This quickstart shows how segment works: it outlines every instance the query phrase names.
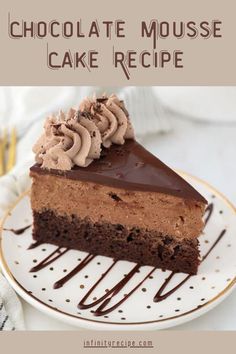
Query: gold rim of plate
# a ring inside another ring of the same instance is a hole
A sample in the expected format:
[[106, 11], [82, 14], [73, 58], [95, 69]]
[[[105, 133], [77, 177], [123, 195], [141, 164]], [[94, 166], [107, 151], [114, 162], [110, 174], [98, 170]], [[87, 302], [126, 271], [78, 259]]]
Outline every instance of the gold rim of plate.
[[[27, 196], [30, 196], [30, 190], [27, 190], [19, 196], [13, 205], [9, 208], [0, 222], [0, 261], [2, 264], [6, 273], [14, 284], [22, 290], [27, 298], [28, 297], [43, 306], [58, 314], [64, 315], [67, 317], [78, 319], [83, 321], [92, 322], [110, 325], [129, 326], [135, 326], [165, 322], [181, 318], [189, 315], [197, 311], [201, 316], [201, 310], [214, 303], [223, 296], [236, 285], [236, 276], [232, 279], [230, 283], [220, 292], [210, 300], [205, 303], [199, 307], [195, 308], [191, 310], [178, 315], [156, 320], [141, 322], [127, 322], [123, 323], [117, 322], [101, 321], [90, 319], [85, 318], [61, 311], [45, 303], [36, 297], [28, 293], [24, 287], [15, 279], [10, 270], [5, 260], [2, 249], [2, 233], [4, 224], [11, 212], [22, 199]], [[205, 186], [226, 203], [231, 210], [236, 214], [236, 207], [220, 192], [210, 185], [210, 184], [199, 178], [187, 173], [180, 170], [176, 170], [177, 173], [183, 177], [190, 178]]]

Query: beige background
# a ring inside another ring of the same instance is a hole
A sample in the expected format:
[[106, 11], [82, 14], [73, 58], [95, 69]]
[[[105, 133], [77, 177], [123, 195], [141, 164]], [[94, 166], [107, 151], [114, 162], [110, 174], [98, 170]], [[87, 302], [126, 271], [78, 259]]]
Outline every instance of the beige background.
[[[85, 334], [85, 332], [70, 332], [31, 332], [27, 332], [5, 333], [0, 336], [1, 348], [7, 348], [7, 353], [31, 353], [38, 354], [51, 352], [59, 354], [69, 352], [70, 354], [77, 353], [158, 353], [162, 354], [171, 353], [192, 354], [207, 353], [221, 354], [225, 352], [228, 354], [235, 353], [235, 332], [222, 332], [218, 333], [210, 332], [187, 332], [169, 332], [165, 331], [159, 332], [116, 332], [90, 331]], [[153, 349], [130, 349], [132, 348], [122, 349], [113, 348], [101, 349], [89, 349], [82, 347], [85, 340], [137, 340], [151, 340], [153, 344]]]
[[[235, 36], [235, 18], [236, 2], [232, 0], [226, 2], [210, 0], [206, 1], [180, 0], [176, 1], [170, 0], [162, 1], [150, 0], [141, 2], [122, 0], [116, 2], [107, 0], [91, 1], [68, 0], [60, 3], [54, 0], [49, 1], [1, 0], [0, 22], [1, 50], [0, 85], [70, 85], [74, 84], [79, 85], [168, 85], [231, 85], [236, 84], [236, 76], [235, 63], [236, 57]], [[159, 21], [166, 20], [181, 20], [185, 21], [192, 20], [211, 20], [218, 19], [223, 22], [222, 30], [223, 38], [205, 40], [198, 38], [194, 40], [189, 39], [161, 40], [160, 49], [179, 49], [184, 51], [184, 69], [143, 69], [131, 69], [131, 80], [127, 80], [120, 69], [115, 69], [112, 65], [112, 40], [104, 39], [48, 39], [50, 49], [78, 51], [78, 50], [99, 49], [100, 53], [99, 69], [94, 69], [90, 73], [86, 70], [77, 69], [51, 70], [46, 67], [46, 39], [27, 39], [13, 40], [8, 37], [7, 17], [10, 10], [13, 19], [21, 19], [38, 21], [42, 20], [46, 21], [54, 19], [75, 21], [82, 18], [84, 26], [94, 19], [103, 20], [109, 20], [122, 19], [126, 21], [126, 38], [120, 38], [115, 44], [116, 49], [135, 49], [139, 51], [144, 49], [151, 50], [153, 41], [145, 39], [138, 40], [141, 20], [150, 20], [156, 17]]]

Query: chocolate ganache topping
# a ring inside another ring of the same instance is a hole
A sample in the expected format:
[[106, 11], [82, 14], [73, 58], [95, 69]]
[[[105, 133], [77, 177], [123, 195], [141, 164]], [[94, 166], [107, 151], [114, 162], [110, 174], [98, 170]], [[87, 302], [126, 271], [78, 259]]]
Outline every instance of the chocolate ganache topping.
[[84, 99], [80, 105], [78, 110], [72, 108], [65, 114], [61, 110], [57, 116], [53, 115], [47, 118], [44, 127], [44, 132], [33, 147], [36, 162], [41, 165], [42, 168], [64, 170], [71, 170], [73, 166], [86, 167], [95, 159], [99, 159], [101, 154], [102, 146], [108, 148], [113, 144], [123, 145], [126, 139], [134, 139], [134, 132], [131, 123], [129, 119], [129, 115], [122, 100], [121, 102], [115, 94], [108, 97], [104, 96], [100, 98], [93, 97]]

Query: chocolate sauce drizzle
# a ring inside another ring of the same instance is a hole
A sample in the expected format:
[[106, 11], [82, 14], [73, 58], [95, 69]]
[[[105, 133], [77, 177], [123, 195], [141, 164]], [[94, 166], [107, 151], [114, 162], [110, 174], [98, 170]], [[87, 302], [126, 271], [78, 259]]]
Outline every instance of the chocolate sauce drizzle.
[[110, 290], [105, 294], [93, 302], [89, 303], [90, 304], [85, 304], [85, 302], [88, 297], [93, 291], [97, 286], [105, 277], [111, 269], [115, 265], [117, 261], [114, 261], [108, 269], [90, 289], [78, 304], [78, 308], [83, 309], [87, 309], [92, 307], [100, 303], [101, 304], [94, 313], [95, 316], [101, 316], [111, 312], [118, 307], [131, 296], [136, 289], [153, 273], [155, 269], [152, 269], [146, 277], [118, 302], [109, 308], [103, 310], [108, 304], [112, 299], [112, 298], [120, 292], [128, 282], [135, 274], [139, 269], [139, 264], [135, 265], [127, 275], [122, 279]]
[[[131, 270], [132, 271], [126, 275], [119, 283], [114, 286], [112, 290], [107, 292], [105, 295], [106, 297], [99, 307], [95, 310], [94, 315], [96, 316], [100, 316], [105, 315], [113, 311], [129, 298], [144, 282], [155, 270], [155, 268], [154, 268], [146, 275], [142, 281], [137, 284], [134, 288], [119, 301], [115, 304], [109, 308], [102, 310], [105, 308], [115, 295], [117, 295], [131, 278], [133, 277], [135, 272], [136, 272], [135, 268], [139, 269], [139, 265], [137, 265]], [[85, 300], [85, 296], [80, 302], [77, 307], [81, 309], [92, 307], [95, 305], [94, 303], [84, 305], [83, 300]], [[104, 297], [100, 297], [96, 302], [96, 304], [102, 301]], [[111, 294], [110, 298], [108, 296]]]
[[62, 251], [63, 248], [62, 247], [58, 247], [57, 249], [50, 254], [48, 256], [35, 266], [30, 269], [30, 272], [36, 272], [44, 268], [55, 261], [67, 252], [68, 252], [69, 249], [67, 248]]
[[188, 279], [192, 277], [192, 275], [188, 275], [178, 284], [173, 288], [167, 292], [163, 294], [163, 292], [169, 283], [176, 273], [172, 271], [168, 278], [166, 278], [166, 279], [161, 286], [156, 294], [153, 299], [154, 302], [159, 302], [167, 298], [180, 288]]
[[222, 230], [220, 234], [213, 244], [208, 251], [202, 258], [202, 262], [201, 260], [202, 263], [208, 256], [218, 243], [222, 238], [226, 232], [226, 229]]
[[54, 283], [53, 288], [56, 289], [60, 288], [74, 276], [81, 270], [91, 261], [97, 256], [89, 254], [88, 254], [83, 261], [82, 261], [69, 273], [67, 275], [56, 282]]
[[206, 226], [210, 219], [214, 209], [214, 204], [212, 203], [210, 203], [207, 207], [205, 211], [205, 226]]
[[[110, 271], [114, 268], [118, 261], [119, 260], [114, 260], [107, 269], [87, 292], [78, 304], [78, 309], [88, 309], [93, 307], [99, 305], [93, 313], [96, 316], [103, 316], [113, 311], [128, 299], [151, 275], [157, 269], [154, 268], [136, 285], [122, 298], [110, 307], [107, 307], [110, 302], [125, 286], [135, 275], [139, 271], [140, 265], [136, 264], [122, 279], [103, 295], [90, 303], [85, 302]], [[171, 272], [170, 274], [161, 285], [153, 299], [154, 302], [159, 302], [165, 300], [174, 293], [185, 283], [193, 276], [189, 274], [174, 287], [168, 291], [164, 292], [166, 288], [175, 275], [175, 272]], [[60, 288], [64, 285], [89, 264], [97, 255], [88, 254], [80, 263], [65, 276], [54, 283], [53, 288], [56, 289]], [[55, 261], [69, 250], [69, 248], [62, 249], [62, 247], [59, 247], [33, 268], [31, 268], [30, 272], [35, 272], [39, 271]], [[211, 247], [201, 259], [201, 263], [206, 259], [225, 234], [227, 230], [223, 229]], [[205, 220], [205, 225], [208, 223], [212, 215], [214, 208], [213, 202], [206, 207]], [[35, 242], [29, 246], [28, 250], [34, 248], [41, 244], [41, 242]]]
[[33, 243], [29, 245], [30, 246], [26, 249], [30, 250], [35, 248], [44, 243], [40, 241], [37, 241]]
[[15, 235], [19, 235], [23, 234], [26, 230], [30, 228], [32, 225], [31, 224], [24, 227], [17, 229], [9, 229], [5, 228], [2, 230], [6, 231], [9, 231], [15, 234]]
[[[175, 292], [176, 291], [188, 280], [192, 277], [192, 275], [188, 275], [178, 284], [173, 288], [167, 292], [163, 294], [163, 292], [173, 277], [176, 273], [174, 272], [172, 272], [169, 276], [164, 282], [154, 297], [153, 301], [155, 302], [159, 302], [165, 299]], [[218, 243], [224, 235], [226, 231], [225, 229], [223, 230], [222, 230], [220, 234], [214, 243], [207, 252], [202, 258], [201, 263], [204, 261]]]

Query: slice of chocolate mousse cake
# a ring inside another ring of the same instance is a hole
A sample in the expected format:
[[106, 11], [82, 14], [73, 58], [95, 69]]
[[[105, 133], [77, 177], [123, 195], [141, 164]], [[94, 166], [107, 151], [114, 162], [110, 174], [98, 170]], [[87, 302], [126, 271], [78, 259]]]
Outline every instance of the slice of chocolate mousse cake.
[[182, 178], [139, 144], [135, 139], [128, 113], [123, 104], [114, 94], [109, 97], [87, 99], [82, 102], [79, 110], [72, 109], [66, 114], [60, 112], [58, 116], [49, 117], [46, 121], [44, 134], [40, 137], [33, 149], [36, 155], [36, 164], [31, 167], [30, 174], [32, 178], [31, 202], [33, 211], [33, 237], [36, 241], [50, 243], [60, 246], [139, 263], [141, 265], [148, 265], [179, 272], [196, 274], [199, 263], [198, 237], [204, 226], [202, 218], [207, 202], [199, 193]]

